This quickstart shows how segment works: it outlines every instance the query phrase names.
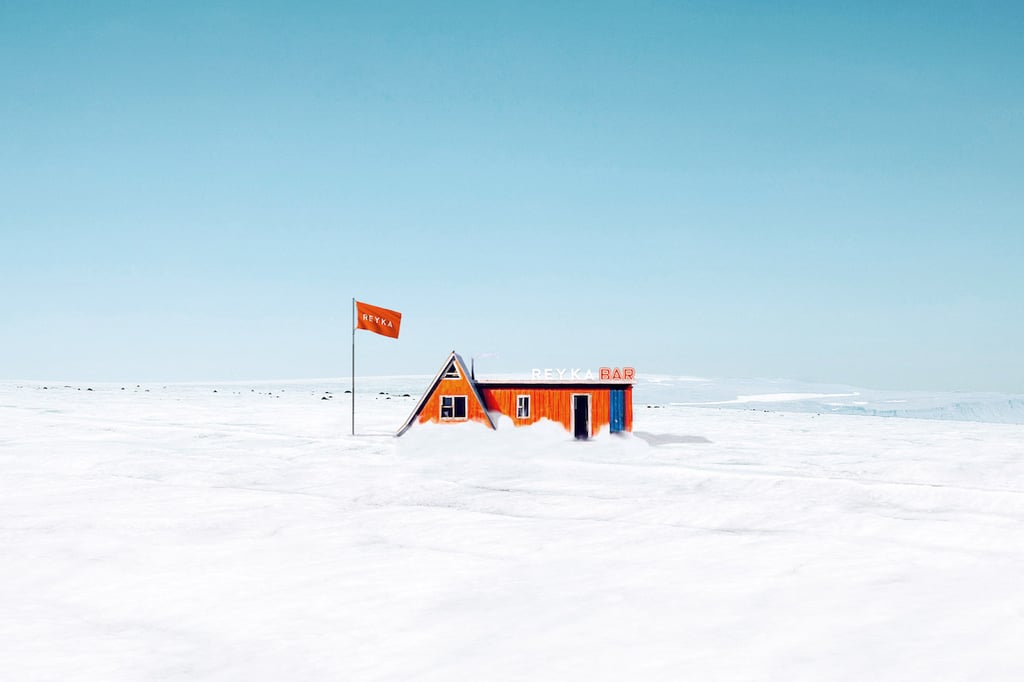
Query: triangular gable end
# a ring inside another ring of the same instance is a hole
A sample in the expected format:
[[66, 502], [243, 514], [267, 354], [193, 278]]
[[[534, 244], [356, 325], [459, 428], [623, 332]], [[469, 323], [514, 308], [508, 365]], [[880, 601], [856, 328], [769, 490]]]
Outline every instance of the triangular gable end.
[[442, 373], [442, 379], [458, 379], [462, 378], [462, 373], [460, 373], [457, 360], [452, 358]]
[[487, 424], [493, 431], [496, 427], [491, 417], [486, 409], [486, 405], [475, 382], [466, 370], [465, 364], [460, 355], [453, 350], [442, 365], [440, 370], [430, 384], [401, 428], [396, 432], [396, 436], [401, 436], [411, 427], [437, 389], [441, 381], [447, 378], [463, 378], [469, 386], [470, 390], [486, 420]]

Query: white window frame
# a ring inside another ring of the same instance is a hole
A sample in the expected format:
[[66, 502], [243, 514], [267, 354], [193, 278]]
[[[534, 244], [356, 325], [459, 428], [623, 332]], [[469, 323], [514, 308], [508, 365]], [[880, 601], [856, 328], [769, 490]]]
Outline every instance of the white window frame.
[[[446, 421], [459, 421], [468, 419], [468, 396], [464, 395], [442, 395], [439, 405], [439, 419]], [[462, 416], [456, 415], [456, 401], [459, 397], [463, 400], [464, 411]], [[451, 411], [453, 416], [448, 417], [444, 416], [445, 404], [445, 400], [451, 400]]]
[[[516, 414], [517, 419], [530, 419], [531, 399], [530, 394], [522, 394], [517, 395]], [[525, 401], [525, 414], [523, 409]]]
[[444, 380], [458, 380], [462, 378], [461, 373], [459, 370], [457, 363], [453, 361], [446, 370], [442, 378]]

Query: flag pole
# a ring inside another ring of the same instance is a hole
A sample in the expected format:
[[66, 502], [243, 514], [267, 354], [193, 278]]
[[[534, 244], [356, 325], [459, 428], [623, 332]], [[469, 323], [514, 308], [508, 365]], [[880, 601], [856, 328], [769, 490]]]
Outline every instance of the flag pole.
[[356, 301], [354, 297], [352, 300], [352, 355], [351, 378], [351, 430], [353, 437], [355, 434], [355, 343], [356, 321]]

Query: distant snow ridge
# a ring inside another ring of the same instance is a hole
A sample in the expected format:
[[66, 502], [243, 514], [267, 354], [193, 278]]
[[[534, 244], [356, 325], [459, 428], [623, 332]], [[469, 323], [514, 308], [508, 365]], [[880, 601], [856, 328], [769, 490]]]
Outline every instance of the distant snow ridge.
[[657, 377], [647, 381], [641, 380], [636, 387], [634, 401], [641, 410], [646, 404], [668, 404], [724, 409], [802, 412], [1014, 424], [1024, 424], [1024, 396], [990, 393], [895, 391], [864, 389], [841, 385], [824, 385], [778, 380], [676, 380], [670, 377]]
[[836, 411], [843, 414], [863, 414], [873, 416], [887, 416], [913, 418], [1016, 424], [1024, 424], [1024, 398], [997, 397], [988, 399], [981, 398], [977, 399], [957, 400], [949, 404], [927, 406], [894, 408], [855, 406], [844, 406]]

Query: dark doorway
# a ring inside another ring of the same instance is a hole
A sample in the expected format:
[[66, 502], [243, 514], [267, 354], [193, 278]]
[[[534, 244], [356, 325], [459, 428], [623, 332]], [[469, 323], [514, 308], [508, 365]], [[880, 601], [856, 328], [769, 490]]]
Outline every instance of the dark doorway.
[[575, 439], [587, 439], [590, 434], [590, 396], [586, 394], [574, 394], [572, 397], [573, 419], [573, 431]]

